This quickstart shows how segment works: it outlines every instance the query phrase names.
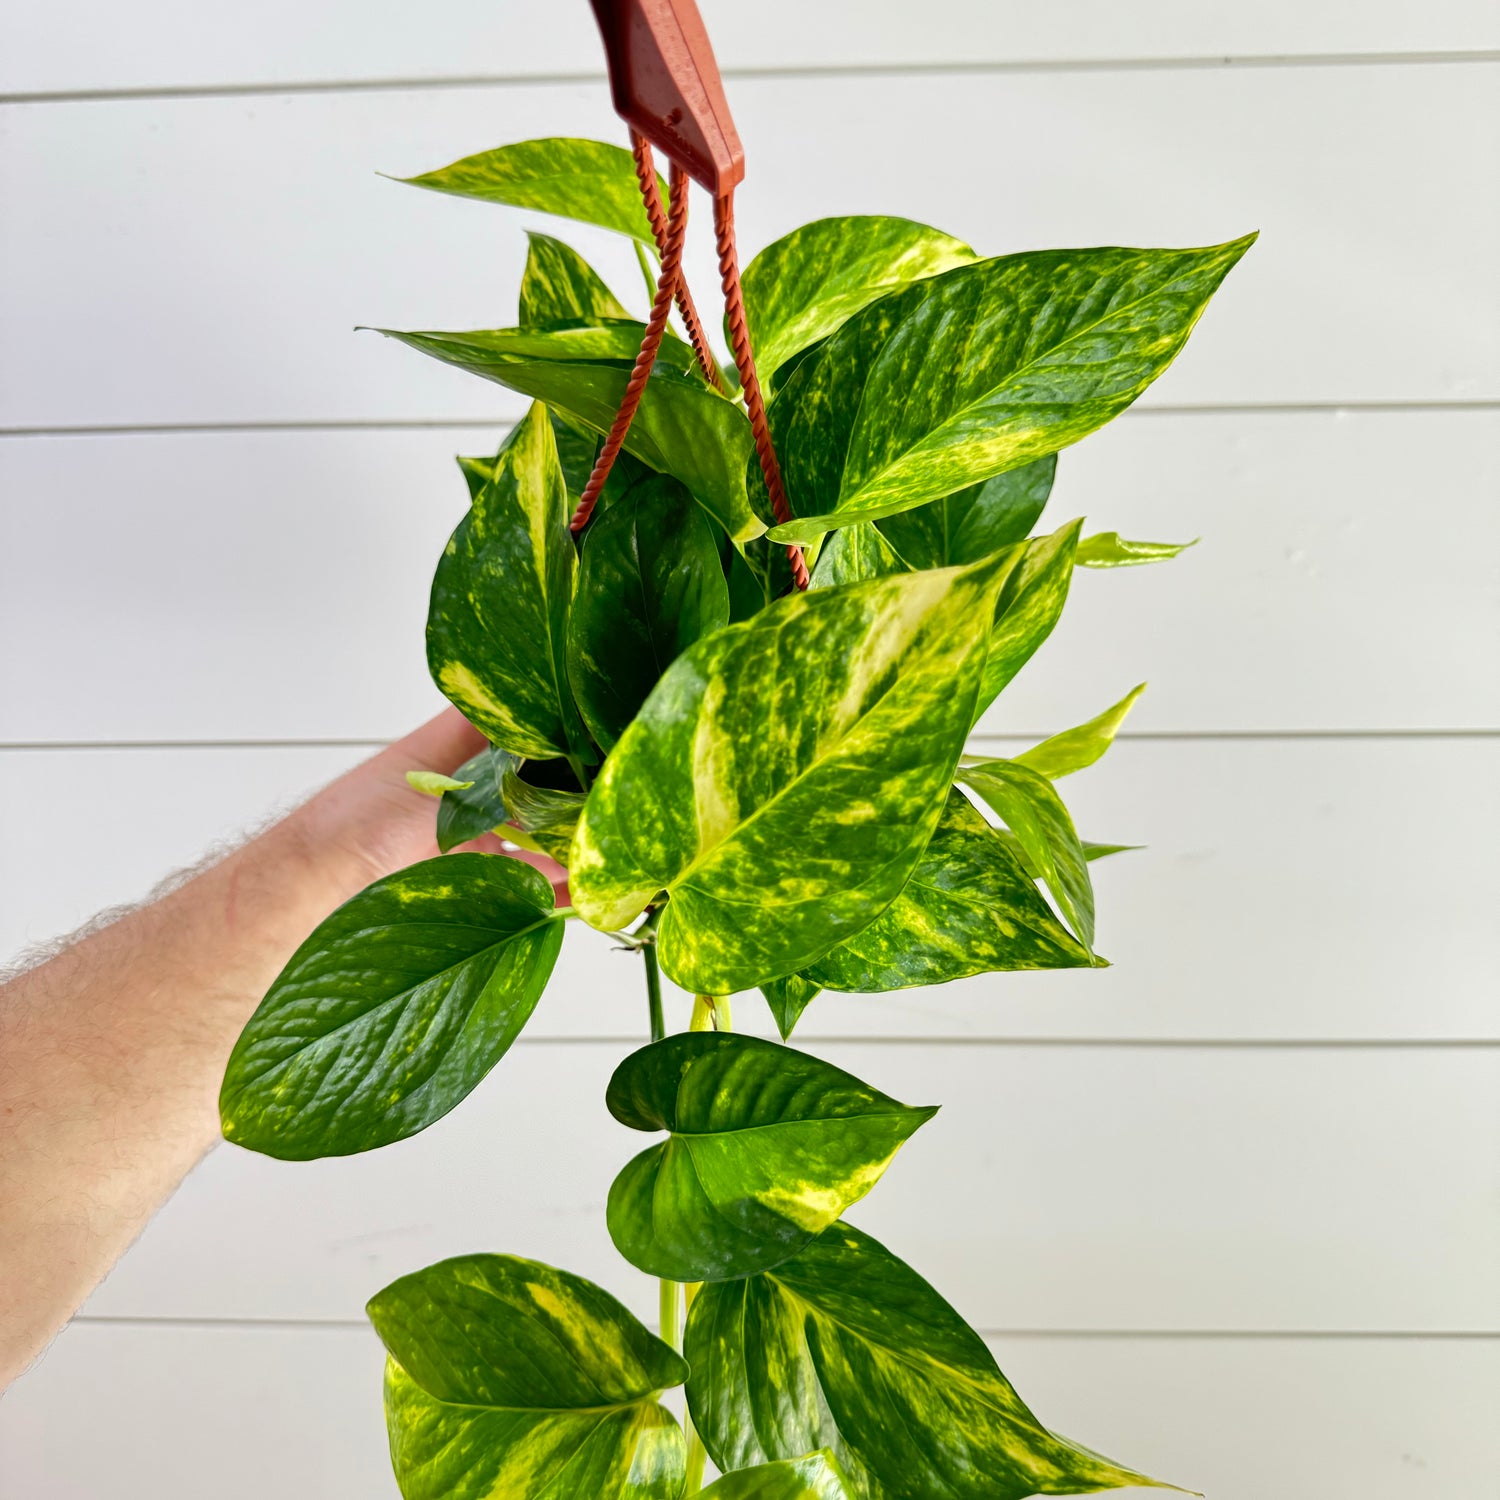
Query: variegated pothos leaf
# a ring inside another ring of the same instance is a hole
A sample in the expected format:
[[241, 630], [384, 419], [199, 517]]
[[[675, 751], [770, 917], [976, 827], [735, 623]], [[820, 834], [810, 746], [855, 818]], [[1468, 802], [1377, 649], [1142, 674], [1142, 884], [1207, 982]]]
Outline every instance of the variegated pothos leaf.
[[935, 828], [970, 719], [1001, 571], [993, 560], [967, 569], [935, 570], [780, 599], [751, 619], [703, 639], [669, 668], [609, 757], [595, 783], [573, 844], [570, 888], [577, 911], [593, 926], [615, 931], [638, 915], [664, 888], [671, 894], [657, 931], [661, 966], [683, 989], [725, 995], [800, 970], [872, 919], [901, 889]]
[[789, 357], [823, 339], [865, 306], [901, 286], [976, 260], [974, 251], [960, 241], [927, 226], [906, 219], [874, 215], [825, 218], [802, 226], [758, 252], [744, 271], [743, 286], [751, 337], [761, 378], [768, 381]]
[[1035, 1495], [1073, 1495], [1136, 1485], [1171, 1488], [1061, 1438], [1043, 1426], [1002, 1374], [982, 1340], [920, 1276], [869, 1236], [839, 1221], [793, 1259], [759, 1275], [705, 1286], [692, 1303], [683, 1348], [692, 1372], [687, 1385], [689, 1413], [716, 1465], [734, 1470], [826, 1446], [838, 1457], [859, 1500], [1016, 1500]]
[[1015, 757], [1016, 762], [1026, 766], [1052, 781], [1095, 764], [1110, 748], [1120, 727], [1138, 699], [1145, 690], [1146, 684], [1142, 682], [1117, 703], [1083, 724], [1053, 736]]
[[629, 320], [630, 315], [584, 258], [564, 242], [537, 232], [528, 232], [528, 254], [519, 294], [518, 323], [523, 327], [538, 327], [566, 323], [593, 325], [610, 320]]
[[617, 1300], [582, 1278], [520, 1257], [466, 1254], [394, 1281], [369, 1302], [368, 1313], [389, 1353], [385, 1401], [393, 1464], [405, 1500], [481, 1500], [546, 1494], [559, 1500], [677, 1500], [685, 1479], [685, 1444], [678, 1424], [656, 1399], [662, 1389], [683, 1383], [688, 1370], [680, 1356], [645, 1329]]
[[1053, 916], [1026, 870], [964, 796], [955, 789], [950, 791], [941, 822], [909, 881], [895, 901], [871, 923], [803, 972], [804, 981], [834, 991], [870, 993], [941, 983], [985, 972], [1090, 967], [1091, 957]]
[[617, 1249], [636, 1266], [652, 1275], [683, 1282], [711, 1281], [750, 1274], [790, 1258], [875, 1185], [907, 1138], [937, 1111], [905, 1106], [828, 1063], [783, 1046], [740, 1034], [685, 1031], [640, 1049], [618, 1066], [606, 1096], [614, 1118], [637, 1130], [670, 1132], [668, 1140], [641, 1153], [622, 1170], [609, 1192], [608, 1225]]
[[700, 1492], [701, 1500], [859, 1500], [833, 1453], [825, 1449], [801, 1458], [754, 1466], [725, 1475]]
[[428, 665], [439, 690], [497, 745], [530, 758], [595, 757], [567, 686], [565, 658], [567, 622], [573, 591], [576, 555], [569, 531], [567, 497], [546, 409], [536, 403], [496, 458], [493, 478], [483, 485], [450, 539], [434, 576], [427, 632]]
[[[540, 211], [592, 224], [629, 236], [655, 251], [655, 239], [641, 200], [632, 153], [618, 146], [581, 138], [548, 138], [516, 143], [462, 158], [445, 167], [399, 181], [438, 192]], [[663, 203], [667, 198], [667, 184], [657, 176]]]
[[227, 1065], [220, 1098], [222, 1133], [233, 1142], [275, 1157], [300, 1160], [362, 1152], [411, 1136], [440, 1118], [464, 1099], [505, 1053], [528, 1019], [549, 977], [561, 944], [563, 920], [554, 914], [552, 886], [534, 869], [501, 855], [454, 854], [419, 863], [375, 883], [335, 910], [295, 952], [238, 1038]]
[[[771, 528], [774, 540], [807, 541], [833, 527], [878, 519], [954, 492], [1059, 450], [1106, 423], [1137, 398], [1176, 356], [1215, 289], [1252, 242], [1248, 237], [1223, 245], [1187, 250], [1099, 249], [1031, 252], [963, 265], [885, 296], [848, 320], [789, 376], [770, 405], [771, 424], [794, 520]], [[762, 517], [771, 520], [763, 485], [750, 493]]]
[[1130, 540], [1122, 538], [1118, 532], [1104, 532], [1080, 540], [1075, 561], [1078, 566], [1094, 568], [1107, 568], [1148, 564], [1168, 560], [1175, 557], [1196, 544], [1196, 540], [1180, 544]]

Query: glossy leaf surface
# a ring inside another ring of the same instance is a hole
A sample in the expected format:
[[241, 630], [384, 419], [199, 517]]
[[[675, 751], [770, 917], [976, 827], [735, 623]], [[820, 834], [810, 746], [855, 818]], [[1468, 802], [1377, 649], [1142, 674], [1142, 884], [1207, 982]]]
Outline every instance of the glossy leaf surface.
[[571, 892], [578, 912], [594, 926], [614, 931], [634, 918], [664, 888], [672, 895], [657, 932], [662, 967], [683, 989], [726, 995], [799, 970], [873, 918], [900, 891], [935, 827], [970, 719], [998, 582], [996, 563], [963, 570], [936, 570], [780, 599], [756, 616], [702, 640], [668, 669], [608, 759], [594, 785], [573, 847]]
[[760, 987], [775, 1020], [780, 1035], [784, 1041], [788, 1039], [805, 1009], [821, 991], [821, 987], [797, 973], [780, 979], [773, 980]]
[[805, 971], [805, 980], [833, 991], [871, 993], [945, 982], [985, 972], [1081, 967], [1090, 965], [1090, 956], [1053, 916], [1026, 870], [962, 794], [952, 790], [937, 830], [912, 876], [896, 900], [870, 924]]
[[683, 1383], [688, 1371], [680, 1356], [651, 1334], [614, 1298], [582, 1278], [519, 1257], [466, 1254], [394, 1281], [369, 1302], [367, 1311], [388, 1352], [385, 1399], [393, 1465], [405, 1500], [492, 1500], [492, 1496], [546, 1496], [562, 1500], [676, 1500], [685, 1480], [685, 1444], [678, 1424], [655, 1399], [662, 1389]]
[[1014, 552], [998, 597], [981, 687], [975, 711], [976, 721], [1043, 644], [1060, 618], [1072, 580], [1074, 552], [1081, 523], [1074, 520], [1051, 535], [1030, 540]]
[[[547, 138], [513, 144], [465, 157], [445, 167], [400, 181], [434, 191], [539, 211], [592, 224], [630, 236], [655, 251], [655, 242], [641, 199], [632, 154], [624, 148], [592, 140], [575, 138]], [[658, 176], [662, 202], [667, 202], [667, 184]]]
[[1014, 758], [1019, 763], [1052, 780], [1074, 773], [1096, 763], [1113, 744], [1116, 734], [1147, 685], [1142, 682], [1117, 703], [1083, 724], [1049, 738]]
[[756, 364], [763, 380], [768, 379], [790, 356], [826, 337], [861, 309], [899, 287], [977, 259], [970, 247], [939, 231], [910, 220], [883, 216], [851, 216], [823, 219], [804, 225], [759, 252], [744, 270], [743, 285]]
[[574, 832], [586, 799], [581, 792], [538, 785], [523, 774], [527, 768], [521, 765], [507, 768], [502, 778], [502, 790], [512, 827], [530, 836], [536, 847], [566, 866]]
[[455, 780], [470, 782], [467, 787], [450, 789], [444, 793], [437, 813], [436, 834], [439, 849], [444, 853], [461, 844], [493, 831], [509, 820], [501, 788], [504, 775], [516, 762], [516, 758], [503, 750], [490, 747], [481, 751], [459, 768]]
[[971, 563], [1027, 538], [1045, 506], [1055, 478], [1056, 456], [1052, 454], [951, 495], [886, 517], [875, 525], [908, 568], [927, 568]]
[[905, 563], [898, 557], [880, 531], [872, 523], [859, 523], [829, 533], [824, 539], [810, 577], [809, 589], [817, 590], [899, 574], [909, 570]]
[[569, 625], [568, 666], [574, 696], [584, 721], [598, 743], [608, 751], [629, 724], [666, 668], [698, 639], [728, 623], [729, 596], [711, 523], [681, 484], [667, 476], [653, 476], [627, 489], [588, 529], [584, 541], [577, 594]]
[[1106, 423], [1138, 397], [1175, 357], [1214, 290], [1251, 242], [1247, 240], [1194, 250], [1102, 249], [1036, 252], [977, 262], [891, 294], [851, 318], [788, 378], [771, 405], [771, 422], [795, 521], [772, 529], [775, 540], [810, 540], [830, 528], [910, 509], [1055, 452]]
[[518, 321], [524, 328], [571, 322], [592, 325], [608, 320], [630, 320], [630, 312], [621, 304], [585, 259], [563, 241], [530, 231], [528, 254], [520, 288]]
[[751, 1278], [705, 1286], [693, 1302], [683, 1348], [693, 1373], [687, 1386], [690, 1415], [719, 1468], [736, 1469], [826, 1446], [837, 1456], [861, 1500], [1015, 1500], [1034, 1495], [1069, 1495], [1157, 1482], [1073, 1444], [1044, 1428], [1003, 1375], [982, 1340], [922, 1278], [868, 1235], [838, 1222], [793, 1260]]
[[1196, 541], [1178, 544], [1128, 540], [1121, 538], [1118, 531], [1094, 534], [1080, 541], [1076, 557], [1076, 565], [1094, 568], [1106, 568], [1147, 564], [1169, 560], [1196, 544]]
[[637, 1130], [670, 1132], [669, 1139], [634, 1158], [617, 1177], [609, 1195], [608, 1225], [617, 1249], [638, 1268], [667, 1279], [689, 1282], [744, 1276], [790, 1258], [875, 1185], [904, 1141], [937, 1111], [905, 1106], [828, 1063], [778, 1044], [739, 1034], [685, 1031], [641, 1049], [623, 1061], [611, 1080], [606, 1101], [616, 1119]]
[[858, 1500], [857, 1493], [848, 1483], [834, 1456], [827, 1449], [798, 1459], [754, 1466], [725, 1475], [700, 1492], [702, 1500]]
[[[746, 491], [746, 465], [754, 454], [749, 422], [741, 408], [710, 389], [691, 369], [693, 357], [688, 347], [664, 339], [665, 352], [656, 364], [625, 442], [625, 449], [654, 470], [676, 476], [737, 542], [759, 535], [765, 529], [750, 507]], [[388, 336], [445, 362], [551, 404], [602, 434], [608, 431], [623, 394], [642, 331], [641, 324], [617, 324], [613, 328], [483, 331], [468, 333], [405, 333], [383, 330]]]
[[586, 752], [586, 740], [566, 683], [565, 646], [576, 556], [568, 528], [568, 503], [553, 436], [544, 407], [534, 405], [495, 461], [494, 478], [482, 487], [448, 543], [435, 573], [427, 631], [428, 663], [437, 687], [492, 741], [517, 754], [543, 758]]
[[562, 939], [563, 920], [554, 916], [552, 887], [537, 871], [500, 855], [454, 854], [418, 863], [369, 887], [327, 917], [293, 955], [246, 1026], [230, 1055], [221, 1093], [221, 1120], [225, 1138], [268, 1155], [295, 1160], [356, 1153], [411, 1136], [460, 1104], [503, 1055], [527, 1021], [551, 973]]
[[1049, 888], [1058, 907], [1086, 949], [1092, 952], [1094, 929], [1094, 901], [1085, 854], [1067, 810], [1048, 779], [1031, 768], [1009, 760], [997, 759], [964, 766], [956, 778], [977, 792], [1022, 844], [1029, 864]]

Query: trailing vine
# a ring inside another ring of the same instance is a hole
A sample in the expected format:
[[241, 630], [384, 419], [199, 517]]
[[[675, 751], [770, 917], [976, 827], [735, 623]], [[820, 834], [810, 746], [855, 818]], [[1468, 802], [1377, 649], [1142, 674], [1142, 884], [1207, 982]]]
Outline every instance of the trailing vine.
[[[494, 455], [459, 459], [472, 503], [437, 564], [426, 640], [433, 679], [490, 743], [452, 776], [412, 775], [434, 795], [440, 856], [376, 883], [325, 920], [295, 954], [241, 1035], [224, 1077], [221, 1120], [228, 1140], [288, 1160], [355, 1154], [413, 1135], [456, 1107], [504, 1057], [546, 988], [569, 921], [587, 923], [641, 954], [647, 1042], [620, 1062], [603, 1102], [616, 1120], [651, 1137], [614, 1179], [605, 1222], [624, 1260], [659, 1280], [659, 1338], [609, 1293], [571, 1273], [508, 1254], [464, 1255], [399, 1278], [368, 1304], [388, 1356], [385, 1398], [394, 1470], [407, 1499], [673, 1500], [699, 1491], [711, 1459], [713, 1500], [995, 1500], [1161, 1484], [1047, 1429], [1007, 1381], [984, 1342], [913, 1268], [844, 1218], [936, 1111], [904, 1103], [787, 1041], [823, 990], [860, 994], [953, 982], [979, 973], [1097, 966], [1090, 862], [1120, 848], [1081, 840], [1055, 784], [1104, 755], [1138, 694], [1010, 759], [966, 756], [970, 733], [1056, 625], [1076, 569], [1161, 561], [1182, 547], [1082, 532], [1079, 520], [1038, 531], [1060, 452], [1119, 414], [1167, 367], [1251, 237], [1201, 249], [1077, 249], [987, 257], [928, 225], [878, 215], [818, 220], [763, 248], [740, 277], [729, 193], [715, 196], [715, 228], [737, 391], [721, 378], [681, 271], [689, 178], [676, 164], [666, 193], [639, 132], [630, 150], [569, 138], [505, 145], [411, 180], [421, 187], [581, 220], [628, 236], [660, 263], [648, 320], [639, 323], [576, 250], [533, 234], [514, 328], [389, 336], [533, 399]], [[571, 906], [527, 863], [458, 847], [490, 831], [563, 867]], [[732, 1029], [731, 996], [770, 1007], [780, 1042]], [[696, 997], [688, 1030], [668, 1033], [661, 974]], [[661, 1400], [684, 1388], [681, 1421]]]

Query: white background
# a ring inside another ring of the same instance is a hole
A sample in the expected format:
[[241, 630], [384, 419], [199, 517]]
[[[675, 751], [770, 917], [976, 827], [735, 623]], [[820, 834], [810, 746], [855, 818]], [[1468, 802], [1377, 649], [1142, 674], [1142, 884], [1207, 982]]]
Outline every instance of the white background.
[[[983, 1332], [1042, 1419], [1117, 1457], [1223, 1500], [1478, 1500], [1500, 1473], [1500, 1036], [1494, 944], [1500, 573], [1500, 22], [1493, 0], [1072, 3], [704, 0], [751, 167], [739, 206], [746, 251], [821, 213], [896, 212], [939, 225], [988, 253], [1073, 243], [1200, 244], [1262, 230], [1175, 368], [1118, 424], [1062, 457], [1051, 514], [1140, 537], [1203, 541], [1167, 568], [1079, 576], [1064, 624], [983, 727], [997, 749], [1079, 722], [1147, 676], [1153, 685], [1108, 761], [1064, 786], [1084, 836], [1151, 846], [1096, 868], [1107, 972], [1002, 976], [915, 995], [821, 998], [805, 1022], [807, 1043], [902, 1098], [946, 1104], [854, 1217], [919, 1266]], [[0, 38], [0, 955], [65, 930], [312, 788], [434, 709], [421, 646], [429, 571], [465, 500], [451, 454], [493, 449], [516, 398], [353, 329], [509, 324], [527, 223], [564, 234], [641, 302], [629, 254], [600, 235], [383, 181], [531, 134], [618, 138], [584, 0], [268, 0], [247, 7], [179, 0], [9, 0]], [[608, 1246], [602, 1197], [631, 1144], [602, 1111], [602, 1082], [645, 1024], [632, 961], [572, 934], [559, 975], [523, 1040], [465, 1107], [417, 1139], [359, 1160], [287, 1167], [225, 1148], [210, 1157], [44, 1360], [0, 1404], [0, 1493], [8, 1500], [389, 1497], [374, 1344], [361, 1302], [393, 1276], [456, 1250], [511, 1249], [592, 1274], [649, 1315], [652, 1291]], [[690, 269], [706, 305], [713, 286], [701, 204]]]

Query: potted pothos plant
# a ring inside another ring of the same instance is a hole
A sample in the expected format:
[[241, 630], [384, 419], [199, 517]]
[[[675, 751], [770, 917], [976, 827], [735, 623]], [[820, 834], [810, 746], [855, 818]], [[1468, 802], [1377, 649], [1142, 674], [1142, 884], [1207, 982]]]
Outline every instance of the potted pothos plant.
[[[452, 852], [377, 882], [330, 916], [297, 951], [243, 1031], [222, 1085], [224, 1136], [287, 1160], [361, 1153], [415, 1134], [460, 1104], [508, 1051], [542, 995], [570, 923], [614, 934], [640, 954], [644, 1045], [620, 1061], [601, 1106], [651, 1139], [614, 1179], [606, 1225], [621, 1255], [661, 1285], [659, 1337], [595, 1284], [513, 1254], [472, 1253], [406, 1275], [373, 1296], [368, 1312], [389, 1353], [385, 1398], [395, 1475], [408, 1499], [673, 1500], [700, 1490], [711, 1458], [713, 1500], [993, 1500], [1161, 1484], [1045, 1428], [962, 1317], [899, 1255], [843, 1219], [932, 1114], [785, 1042], [820, 990], [875, 993], [1000, 971], [1097, 966], [1089, 863], [1117, 847], [1080, 840], [1055, 784], [1103, 755], [1136, 695], [1010, 759], [965, 756], [969, 732], [1054, 628], [1076, 569], [1152, 562], [1181, 549], [1042, 521], [1059, 452], [1118, 415], [1168, 366], [1250, 237], [1206, 248], [1046, 250], [987, 259], [950, 235], [900, 218], [852, 216], [809, 223], [756, 254], [743, 275], [744, 303], [790, 514], [775, 516], [736, 373], [667, 329], [643, 375], [642, 399], [585, 527], [569, 530], [636, 365], [644, 328], [576, 251], [533, 233], [515, 328], [391, 337], [535, 400], [494, 455], [459, 459], [471, 504], [437, 563], [426, 638], [433, 679], [491, 743], [450, 777], [423, 776], [444, 851], [491, 831], [566, 868], [567, 906], [538, 869], [502, 854]], [[659, 244], [630, 151], [557, 138], [501, 147], [412, 180], [420, 186], [574, 218], [630, 236], [648, 269]], [[731, 1031], [729, 996], [760, 990], [783, 1042]], [[697, 998], [689, 1031], [665, 1034], [661, 972]], [[661, 1398], [685, 1387], [681, 1423]]]

